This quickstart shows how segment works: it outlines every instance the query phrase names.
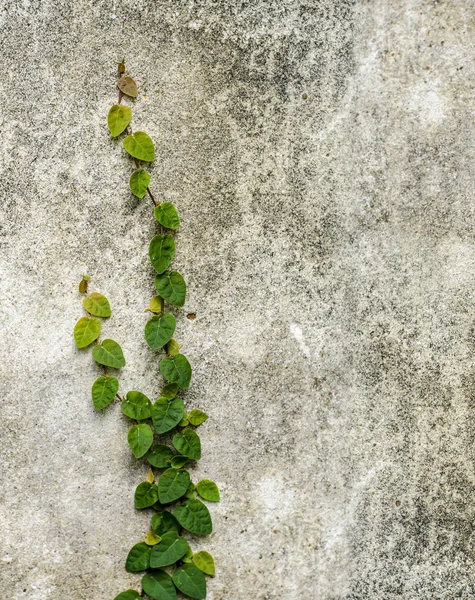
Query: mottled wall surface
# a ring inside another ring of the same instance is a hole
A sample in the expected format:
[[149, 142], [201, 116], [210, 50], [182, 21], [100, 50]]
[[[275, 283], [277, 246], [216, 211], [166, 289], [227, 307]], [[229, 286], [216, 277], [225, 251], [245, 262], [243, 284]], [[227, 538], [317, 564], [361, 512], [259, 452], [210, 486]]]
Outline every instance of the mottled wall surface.
[[143, 341], [144, 309], [153, 291], [153, 273], [147, 257], [148, 241], [156, 231], [149, 201], [132, 198], [127, 185], [132, 162], [104, 126], [107, 111], [116, 98], [116, 64], [123, 56], [140, 89], [132, 124], [149, 132], [158, 147], [151, 185], [158, 198], [174, 201], [183, 215], [175, 264], [190, 284], [186, 306], [178, 311], [178, 337], [196, 373], [185, 402], [211, 414], [202, 429], [203, 458], [192, 475], [217, 480], [224, 499], [211, 508], [216, 532], [193, 545], [213, 552], [219, 575], [210, 582], [208, 600], [442, 600], [474, 598], [475, 420], [474, 45], [475, 3], [471, 0], [258, 0], [252, 1], [78, 0], [4, 0], [0, 9], [1, 123], [0, 310], [1, 433], [0, 596], [3, 600], [111, 600], [119, 591], [139, 585], [140, 577], [123, 571], [126, 551], [148, 531], [149, 514], [133, 510], [133, 491], [148, 469], [132, 457], [125, 440], [129, 424], [116, 405], [99, 414], [91, 406], [90, 385], [100, 372], [88, 352], [75, 350], [71, 331], [82, 310], [77, 285], [83, 271], [93, 276], [94, 287], [111, 298], [114, 314], [103, 330], [123, 346], [128, 362], [121, 374], [121, 390], [138, 389], [155, 398], [162, 384], [157, 359]]

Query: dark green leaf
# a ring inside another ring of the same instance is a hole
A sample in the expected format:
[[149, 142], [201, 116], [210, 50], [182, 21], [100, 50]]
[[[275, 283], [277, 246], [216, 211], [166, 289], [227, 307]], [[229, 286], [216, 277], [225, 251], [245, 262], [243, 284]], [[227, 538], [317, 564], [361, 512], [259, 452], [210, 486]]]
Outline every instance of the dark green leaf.
[[129, 391], [126, 396], [126, 398], [121, 404], [121, 411], [127, 416], [135, 420], [143, 420], [151, 417], [152, 407], [151, 402], [147, 396], [138, 391]]
[[220, 495], [219, 490], [216, 484], [210, 480], [206, 479], [199, 482], [196, 487], [199, 495], [204, 499], [208, 501], [216, 502], [220, 501]]
[[173, 445], [182, 455], [194, 460], [199, 460], [201, 457], [201, 445], [200, 438], [194, 430], [190, 429], [186, 429], [181, 433], [177, 433], [173, 438]]
[[108, 376], [106, 377], [99, 377], [93, 384], [91, 392], [92, 392], [92, 398], [95, 409], [102, 409], [109, 405], [114, 399], [118, 391], [119, 385], [117, 378]]
[[187, 471], [170, 468], [163, 473], [160, 477], [158, 483], [159, 501], [163, 504], [173, 502], [184, 495], [190, 483], [190, 477]]
[[171, 531], [163, 534], [161, 542], [153, 547], [150, 560], [150, 564], [151, 568], [158, 568], [171, 565], [178, 561], [188, 550], [188, 543], [184, 538], [179, 536], [176, 532]]
[[205, 551], [201, 551], [193, 555], [193, 561], [196, 566], [203, 572], [208, 575], [213, 576], [215, 575], [215, 567], [214, 560], [211, 554]]
[[198, 409], [193, 409], [189, 414], [189, 422], [194, 426], [198, 426], [204, 422], [208, 419], [208, 415], [204, 412]]
[[128, 434], [128, 443], [135, 457], [140, 458], [146, 454], [153, 442], [153, 432], [151, 428], [148, 424], [138, 424], [140, 425], [135, 425], [130, 428]]
[[179, 532], [180, 528], [179, 524], [175, 518], [169, 511], [164, 511], [153, 515], [151, 522], [151, 527], [154, 533], [160, 536], [170, 531]]
[[174, 315], [167, 313], [153, 316], [145, 325], [145, 339], [150, 348], [156, 350], [161, 348], [172, 338], [176, 325], [176, 321]]
[[170, 234], [160, 234], [151, 239], [149, 250], [149, 256], [152, 264], [157, 273], [161, 274], [167, 269], [173, 259], [175, 252], [175, 244], [173, 238]]
[[139, 198], [143, 198], [147, 191], [147, 189], [150, 183], [150, 175], [143, 169], [136, 169], [132, 174], [129, 181], [129, 185], [131, 190], [133, 194]]
[[137, 86], [134, 80], [131, 77], [127, 76], [125, 77], [121, 77], [118, 82], [118, 88], [125, 94], [131, 97], [136, 98], [138, 94]]
[[138, 485], [135, 492], [134, 501], [134, 507], [137, 509], [141, 509], [149, 507], [153, 505], [157, 502], [158, 498], [158, 489], [156, 485], [150, 483], [145, 481]]
[[185, 356], [181, 354], [178, 354], [174, 357], [163, 358], [160, 363], [160, 370], [163, 375], [168, 381], [176, 383], [182, 388], [188, 388], [192, 374], [191, 366]]
[[150, 137], [145, 132], [139, 131], [130, 136], [125, 137], [123, 141], [123, 146], [132, 157], [145, 162], [150, 162], [154, 160], [154, 144]]
[[174, 455], [172, 450], [168, 446], [160, 444], [155, 444], [147, 454], [146, 458], [149, 464], [157, 468], [165, 468], [169, 467], [169, 462]]
[[175, 397], [179, 389], [177, 384], [175, 383], [169, 383], [163, 387], [160, 393], [161, 396], [171, 400]]
[[125, 567], [128, 572], [136, 572], [143, 571], [147, 570], [150, 566], [150, 561], [151, 547], [142, 542], [133, 546], [128, 555], [127, 558]]
[[98, 319], [91, 317], [81, 317], [76, 324], [74, 328], [74, 337], [77, 347], [80, 348], [86, 347], [96, 340], [100, 335], [102, 324]]
[[171, 467], [175, 469], [180, 469], [188, 462], [189, 458], [185, 456], [183, 456], [177, 455], [172, 458], [170, 462]]
[[202, 571], [198, 569], [195, 565], [190, 563], [182, 565], [174, 571], [172, 576], [175, 586], [184, 594], [192, 598], [199, 600], [204, 600], [206, 597], [206, 580]]
[[140, 595], [134, 590], [128, 590], [124, 592], [123, 592], [117, 596], [116, 596], [114, 600], [135, 600], [140, 599]]
[[126, 129], [130, 122], [132, 117], [132, 112], [131, 108], [125, 105], [121, 105], [115, 104], [111, 108], [108, 114], [108, 119], [107, 119], [109, 131], [110, 131], [111, 135], [115, 137], [121, 134]]
[[86, 310], [91, 314], [95, 316], [102, 317], [111, 317], [111, 308], [108, 299], [103, 295], [97, 292], [93, 292], [83, 300], [83, 305]]
[[175, 509], [174, 515], [183, 528], [184, 528], [190, 532], [199, 535], [209, 535], [212, 531], [212, 521], [207, 507], [200, 501], [196, 499], [189, 499]]
[[165, 572], [159, 569], [159, 571], [147, 574], [142, 578], [142, 586], [143, 590], [148, 596], [154, 600], [176, 600], [176, 589], [171, 577]]
[[186, 284], [182, 276], [176, 271], [169, 271], [155, 277], [155, 286], [158, 294], [171, 304], [180, 307], [184, 305], [186, 296]]
[[184, 405], [182, 399], [176, 398], [170, 402], [165, 398], [160, 397], [152, 406], [152, 419], [154, 428], [159, 435], [167, 432], [174, 428], [179, 423], [183, 416], [184, 410]]
[[156, 206], [154, 212], [156, 220], [163, 226], [170, 229], [177, 229], [180, 225], [180, 219], [177, 211], [173, 204], [169, 202], [162, 202], [160, 205]]
[[118, 343], [110, 339], [106, 339], [99, 345], [97, 345], [93, 348], [92, 353], [93, 358], [100, 364], [115, 368], [121, 368], [126, 364], [122, 349]]

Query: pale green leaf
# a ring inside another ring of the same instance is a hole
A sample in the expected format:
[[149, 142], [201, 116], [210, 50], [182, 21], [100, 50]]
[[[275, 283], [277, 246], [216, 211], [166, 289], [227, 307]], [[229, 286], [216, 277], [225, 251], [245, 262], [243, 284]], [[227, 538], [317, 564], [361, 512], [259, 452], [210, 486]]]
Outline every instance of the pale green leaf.
[[208, 575], [213, 576], [215, 575], [215, 567], [214, 560], [211, 554], [206, 551], [201, 551], [194, 554], [192, 558], [194, 564], [203, 572]]
[[161, 475], [158, 482], [159, 500], [163, 505], [174, 501], [183, 496], [187, 490], [190, 483], [190, 477], [187, 471], [170, 468]]
[[163, 273], [168, 267], [174, 258], [175, 250], [175, 245], [173, 237], [169, 234], [161, 234], [152, 238], [149, 247], [149, 256], [152, 264], [156, 272], [159, 274]]
[[153, 316], [145, 325], [145, 339], [150, 348], [156, 350], [162, 348], [172, 337], [176, 327], [176, 321], [174, 315], [167, 313]]
[[193, 552], [191, 548], [192, 547], [189, 547], [187, 553], [183, 556], [181, 560], [185, 563], [189, 563], [192, 562]]
[[143, 541], [133, 546], [128, 555], [126, 561], [125, 569], [129, 572], [138, 572], [147, 570], [150, 566], [151, 546], [146, 545]]
[[150, 137], [145, 132], [139, 131], [130, 136], [125, 137], [123, 141], [123, 146], [132, 157], [145, 162], [150, 162], [154, 160], [154, 144]]
[[93, 383], [91, 392], [92, 394], [92, 398], [95, 409], [99, 410], [104, 408], [110, 404], [114, 400], [119, 388], [119, 383], [117, 378], [109, 376], [100, 377]]
[[111, 317], [111, 309], [110, 304], [107, 298], [103, 295], [97, 292], [93, 292], [83, 300], [83, 305], [87, 312], [88, 312], [92, 315], [100, 317]]
[[157, 535], [152, 531], [151, 531], [147, 533], [147, 534], [144, 541], [147, 545], [152, 546], [153, 546], [157, 544], [161, 541], [161, 537]]
[[135, 425], [130, 428], [128, 434], [128, 443], [135, 457], [140, 458], [146, 454], [153, 442], [153, 432], [151, 428], [148, 424], [138, 424], [140, 425]]
[[114, 368], [121, 368], [126, 364], [122, 349], [118, 343], [110, 339], [106, 339], [99, 345], [97, 345], [93, 348], [92, 353], [93, 358], [100, 364]]
[[185, 495], [186, 498], [193, 498], [193, 500], [196, 496], [195, 489], [196, 491], [196, 486], [191, 482], [189, 486]]
[[118, 82], [118, 88], [125, 94], [131, 97], [136, 98], [138, 94], [137, 86], [134, 80], [131, 77], [127, 76], [125, 77], [121, 77]]
[[121, 411], [128, 417], [138, 421], [150, 418], [152, 410], [152, 404], [148, 397], [139, 391], [129, 391], [126, 396], [126, 398], [121, 404]]
[[171, 532], [164, 533], [160, 542], [153, 547], [150, 560], [150, 564], [151, 568], [159, 568], [171, 565], [181, 559], [188, 550], [188, 543], [184, 538], [179, 536], [176, 532], [170, 531]]
[[151, 484], [146, 481], [138, 485], [135, 491], [134, 500], [134, 507], [137, 509], [143, 509], [154, 505], [158, 500], [158, 490], [157, 485]]
[[152, 419], [154, 428], [159, 435], [167, 432], [174, 428], [182, 419], [184, 411], [184, 405], [182, 399], [176, 398], [171, 401], [161, 397], [152, 405]]
[[176, 271], [169, 271], [155, 277], [155, 286], [158, 294], [171, 304], [180, 307], [184, 305], [186, 296], [186, 284], [182, 276]]
[[201, 443], [198, 435], [193, 429], [186, 429], [181, 433], [177, 433], [173, 438], [173, 444], [178, 452], [192, 460], [199, 460], [201, 457]]
[[177, 229], [180, 225], [180, 219], [177, 211], [175, 207], [172, 203], [168, 202], [163, 202], [154, 208], [154, 212], [156, 220], [164, 227], [170, 229]]
[[190, 563], [191, 564], [185, 564], [177, 568], [172, 574], [173, 582], [180, 592], [192, 598], [199, 600], [204, 600], [206, 597], [206, 579], [202, 571], [197, 568], [194, 564]]
[[116, 137], [122, 133], [126, 129], [130, 122], [132, 117], [132, 112], [131, 108], [125, 105], [114, 104], [111, 108], [108, 114], [108, 119], [107, 119], [109, 131], [113, 137]]
[[161, 396], [171, 400], [175, 397], [179, 389], [177, 384], [175, 383], [170, 383], [165, 385], [162, 389], [160, 393]]
[[166, 347], [166, 351], [169, 356], [176, 356], [179, 352], [179, 347], [180, 349], [178, 342], [174, 339], [173, 338], [167, 343]]
[[185, 356], [181, 354], [178, 354], [174, 357], [163, 358], [160, 363], [160, 371], [167, 380], [171, 382], [177, 383], [180, 388], [188, 388], [192, 374], [191, 366]]
[[89, 345], [99, 337], [102, 325], [101, 321], [92, 317], [81, 317], [76, 324], [74, 328], [74, 337], [77, 348], [83, 348]]
[[191, 533], [198, 535], [209, 535], [212, 531], [212, 523], [208, 508], [200, 501], [196, 499], [189, 499], [175, 509], [174, 514], [180, 525]]
[[148, 187], [150, 183], [150, 175], [143, 169], [136, 169], [132, 174], [129, 181], [129, 185], [132, 192], [136, 197], [141, 198], [145, 196]]
[[178, 533], [180, 529], [180, 525], [175, 518], [171, 513], [167, 511], [163, 511], [152, 516], [151, 523], [151, 528], [155, 534], [161, 536], [169, 531], [174, 531]]
[[180, 427], [186, 427], [189, 423], [189, 418], [187, 413], [185, 412], [183, 417], [179, 424], [177, 425]]
[[208, 419], [208, 415], [204, 412], [199, 409], [193, 409], [189, 414], [189, 420], [190, 424], [194, 426], [198, 426], [204, 422]]
[[158, 570], [158, 571], [146, 574], [142, 579], [142, 586], [143, 590], [148, 596], [154, 600], [176, 600], [176, 589], [171, 577], [163, 570]]
[[220, 495], [218, 487], [213, 481], [205, 479], [199, 482], [196, 487], [199, 495], [204, 499], [208, 501], [216, 502], [220, 501]]
[[145, 312], [151, 312], [157, 314], [164, 312], [164, 300], [159, 296], [155, 296], [150, 300], [149, 305]]

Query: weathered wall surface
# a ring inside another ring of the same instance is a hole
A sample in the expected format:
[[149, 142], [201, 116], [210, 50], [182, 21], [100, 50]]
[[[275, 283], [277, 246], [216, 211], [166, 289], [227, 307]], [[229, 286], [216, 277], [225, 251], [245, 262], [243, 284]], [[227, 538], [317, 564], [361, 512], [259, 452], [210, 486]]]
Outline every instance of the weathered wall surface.
[[[470, 0], [157, 1], [5, 0], [0, 14], [1, 196], [0, 309], [1, 431], [0, 598], [7, 600], [108, 600], [141, 580], [122, 568], [127, 551], [148, 529], [149, 515], [133, 510], [133, 491], [148, 469], [132, 458], [126, 443], [128, 424], [116, 405], [99, 414], [91, 408], [90, 385], [99, 372], [88, 352], [75, 350], [71, 331], [82, 310], [77, 284], [84, 271], [111, 300], [114, 314], [103, 330], [122, 344], [129, 363], [120, 376], [122, 391], [138, 388], [154, 398], [161, 386], [157, 357], [148, 350], [141, 334], [154, 281], [146, 250], [155, 229], [149, 202], [133, 199], [128, 190], [129, 159], [104, 126], [108, 108], [116, 100], [115, 67], [123, 55], [141, 90], [132, 122], [152, 135], [158, 149], [151, 180], [158, 198], [175, 201], [183, 217], [175, 263], [190, 284], [187, 305], [178, 312], [178, 336], [196, 371], [186, 402], [204, 409], [212, 416], [201, 431], [205, 454], [194, 477], [206, 475], [219, 483], [224, 500], [212, 508], [216, 533], [194, 546], [211, 550], [217, 560], [218, 575], [210, 584], [209, 600], [430, 600], [474, 597], [475, 279], [474, 186], [474, 3]], [[193, 323], [183, 316], [196, 311]]]

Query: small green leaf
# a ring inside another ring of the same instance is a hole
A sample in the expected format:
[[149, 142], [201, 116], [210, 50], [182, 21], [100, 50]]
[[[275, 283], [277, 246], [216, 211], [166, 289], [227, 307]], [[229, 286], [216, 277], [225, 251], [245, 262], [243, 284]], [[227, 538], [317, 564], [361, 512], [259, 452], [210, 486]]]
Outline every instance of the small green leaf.
[[143, 169], [136, 169], [132, 174], [129, 181], [129, 185], [132, 192], [135, 196], [141, 199], [145, 196], [148, 187], [150, 183], [150, 175]]
[[171, 467], [175, 469], [180, 469], [188, 462], [189, 458], [185, 456], [176, 455], [171, 458], [170, 463]]
[[204, 412], [199, 409], [193, 409], [189, 414], [189, 422], [194, 426], [198, 426], [204, 422], [208, 419], [208, 415]]
[[137, 509], [143, 509], [154, 505], [158, 500], [158, 490], [157, 485], [151, 484], [146, 481], [138, 485], [135, 491], [134, 500], [134, 507]]
[[121, 62], [120, 64], [119, 62], [118, 68], [117, 70], [119, 74], [121, 74], [125, 72], [125, 57], [124, 57]]
[[112, 136], [116, 137], [122, 133], [128, 126], [131, 120], [132, 116], [132, 112], [131, 108], [125, 105], [114, 104], [109, 111], [107, 121], [109, 130]]
[[146, 574], [142, 579], [142, 586], [143, 590], [148, 596], [154, 600], [176, 600], [176, 589], [171, 577], [164, 571], [158, 569], [158, 571]]
[[171, 304], [180, 307], [184, 305], [186, 296], [186, 284], [182, 276], [176, 271], [169, 271], [155, 277], [155, 286], [158, 294]]
[[92, 353], [93, 358], [100, 364], [114, 368], [121, 368], [126, 364], [122, 349], [118, 343], [110, 339], [106, 339], [99, 345], [97, 345], [93, 348]]
[[140, 596], [138, 592], [134, 590], [128, 590], [124, 592], [123, 592], [117, 596], [116, 596], [114, 600], [135, 600], [140, 599]]
[[135, 457], [140, 458], [146, 454], [153, 442], [153, 432], [151, 428], [148, 424], [138, 424], [140, 425], [135, 425], [130, 428], [128, 434], [128, 443]]
[[164, 299], [159, 296], [155, 296], [150, 300], [149, 305], [145, 312], [151, 312], [157, 314], [163, 313], [164, 311]]
[[160, 393], [161, 396], [171, 400], [175, 397], [179, 389], [177, 384], [175, 383], [170, 383], [165, 385], [162, 389]]
[[177, 383], [180, 388], [188, 388], [192, 374], [192, 369], [186, 357], [182, 354], [178, 354], [174, 357], [163, 358], [160, 363], [160, 371], [167, 380], [171, 382]]
[[191, 482], [188, 488], [186, 494], [185, 492], [185, 497], [189, 499], [189, 498], [193, 498], [193, 500], [196, 496], [195, 489], [196, 491], [196, 486]]
[[153, 547], [150, 560], [150, 564], [151, 568], [158, 568], [172, 565], [184, 556], [188, 549], [188, 544], [186, 540], [175, 532], [171, 531], [163, 534], [161, 542]]
[[145, 325], [145, 338], [147, 343], [151, 349], [156, 350], [162, 348], [172, 337], [176, 327], [176, 321], [174, 315], [167, 313], [153, 316]]
[[146, 458], [149, 464], [157, 468], [166, 468], [169, 466], [169, 462], [174, 455], [172, 450], [168, 446], [160, 444], [155, 444], [147, 454]]
[[134, 80], [131, 77], [127, 76], [125, 77], [121, 77], [118, 82], [118, 88], [125, 94], [131, 97], [136, 98], [138, 94], [137, 86]]
[[177, 229], [180, 225], [180, 219], [177, 211], [175, 207], [172, 203], [168, 202], [163, 202], [154, 208], [154, 212], [156, 220], [164, 227], [170, 229]]
[[129, 572], [138, 572], [147, 570], [150, 566], [151, 546], [146, 545], [143, 541], [133, 546], [128, 555], [126, 561], [125, 569]]
[[178, 342], [174, 339], [173, 338], [167, 343], [166, 350], [167, 354], [172, 357], [177, 355], [179, 352], [179, 346]]
[[185, 412], [183, 417], [179, 424], [177, 425], [180, 427], [186, 427], [189, 423], [189, 418], [187, 413]]
[[147, 534], [144, 541], [147, 545], [152, 546], [153, 546], [157, 544], [161, 541], [161, 537], [157, 535], [152, 531], [151, 531], [147, 533]]
[[154, 145], [152, 139], [144, 132], [140, 131], [124, 138], [123, 145], [126, 150], [132, 157], [145, 162], [151, 162], [155, 159], [154, 152]]
[[218, 487], [213, 481], [205, 479], [199, 482], [196, 487], [199, 495], [204, 499], [208, 501], [215, 502], [220, 501], [220, 495]]
[[163, 473], [160, 477], [158, 483], [159, 500], [163, 505], [174, 501], [183, 496], [187, 490], [190, 482], [190, 477], [188, 472], [183, 470], [177, 470], [170, 468]]
[[187, 553], [181, 558], [182, 562], [187, 563], [188, 563], [192, 562], [193, 552], [191, 548], [189, 546]]
[[92, 315], [100, 317], [111, 317], [111, 308], [108, 299], [103, 295], [97, 292], [93, 292], [83, 300], [83, 305], [87, 312], [88, 312]]
[[126, 398], [121, 404], [121, 409], [123, 413], [130, 418], [138, 421], [150, 418], [152, 410], [152, 404], [148, 397], [138, 391], [129, 391], [126, 396]]
[[171, 513], [167, 511], [163, 511], [152, 516], [151, 523], [151, 527], [153, 531], [156, 535], [162, 536], [166, 533], [170, 531], [179, 532], [180, 528], [179, 524], [175, 518]]
[[167, 432], [174, 428], [179, 423], [183, 416], [184, 410], [184, 405], [182, 399], [176, 398], [170, 402], [165, 398], [160, 397], [152, 406], [152, 420], [154, 428], [159, 435]]
[[173, 445], [182, 455], [194, 460], [199, 460], [201, 457], [201, 443], [198, 435], [193, 429], [186, 429], [181, 433], [177, 433], [173, 438]]
[[98, 319], [91, 317], [81, 317], [76, 324], [74, 328], [74, 339], [78, 348], [83, 348], [89, 345], [99, 337], [101, 331], [102, 323]]
[[196, 499], [188, 499], [188, 500], [176, 508], [174, 514], [180, 525], [191, 533], [198, 535], [209, 535], [212, 531], [212, 521], [207, 507], [200, 501]]
[[199, 600], [204, 600], [206, 597], [206, 580], [202, 571], [197, 568], [194, 564], [184, 564], [175, 570], [172, 575], [173, 581], [178, 590], [190, 597]]
[[87, 293], [88, 286], [88, 282], [89, 282], [91, 278], [89, 276], [83, 275], [78, 288], [80, 293]]
[[114, 400], [119, 388], [119, 383], [117, 378], [108, 376], [106, 377], [100, 377], [94, 382], [91, 390], [93, 403], [95, 409], [100, 410], [106, 407]]
[[194, 564], [203, 572], [208, 575], [213, 576], [215, 575], [215, 567], [214, 560], [211, 554], [205, 551], [201, 551], [194, 554], [193, 559]]
[[149, 256], [152, 264], [157, 273], [160, 274], [166, 270], [172, 261], [175, 253], [175, 244], [173, 238], [170, 234], [161, 234], [152, 238], [149, 248]]

